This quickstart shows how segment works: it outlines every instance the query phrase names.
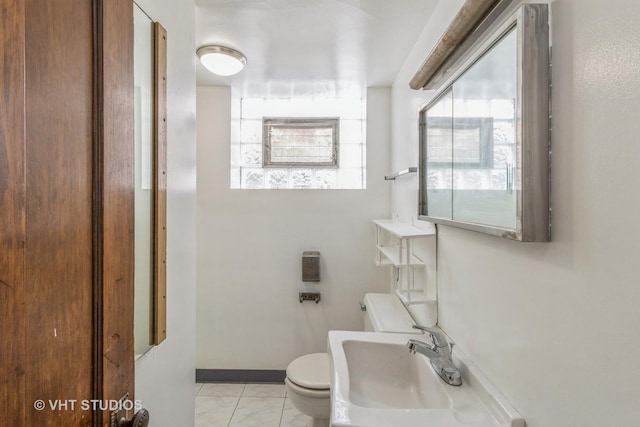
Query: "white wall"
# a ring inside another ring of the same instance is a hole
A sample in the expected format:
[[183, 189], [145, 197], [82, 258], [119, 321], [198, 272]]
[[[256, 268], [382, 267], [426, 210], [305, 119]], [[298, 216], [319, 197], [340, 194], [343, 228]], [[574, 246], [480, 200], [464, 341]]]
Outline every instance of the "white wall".
[[168, 155], [167, 258], [167, 338], [163, 343], [147, 352], [136, 364], [136, 399], [140, 399], [150, 412], [152, 427], [194, 426], [195, 318], [195, 157], [195, 65], [194, 6], [192, 1], [172, 0], [135, 0], [153, 20], [160, 22], [166, 28], [168, 35]]
[[[389, 217], [390, 186], [383, 178], [389, 172], [390, 92], [388, 88], [369, 89], [367, 119], [367, 190], [229, 190], [229, 180], [231, 91], [223, 87], [197, 87], [198, 134], [197, 259], [197, 369], [284, 369], [291, 360], [305, 353], [325, 351], [327, 331], [331, 329], [363, 329], [363, 319], [358, 303], [367, 291], [387, 292], [388, 271], [374, 267], [374, 236], [372, 219]], [[301, 281], [301, 255], [304, 250], [319, 250], [321, 254], [321, 283], [304, 285]], [[298, 303], [298, 291], [321, 291], [321, 303]]]
[[[637, 274], [640, 254], [640, 191], [636, 188], [640, 179], [640, 120], [640, 34], [636, 29], [640, 18], [640, 4], [635, 0], [556, 0], [551, 3], [553, 40], [553, 151], [552, 174], [553, 242], [542, 244], [525, 244], [449, 227], [439, 226], [438, 249], [439, 325], [463, 348], [523, 415], [529, 427], [591, 427], [640, 425], [640, 281]], [[441, 1], [393, 86], [392, 156], [394, 167], [417, 163], [417, 107], [429, 94], [409, 91], [407, 83], [463, 1]], [[413, 182], [394, 187], [393, 210], [403, 217], [415, 216], [417, 191]]]

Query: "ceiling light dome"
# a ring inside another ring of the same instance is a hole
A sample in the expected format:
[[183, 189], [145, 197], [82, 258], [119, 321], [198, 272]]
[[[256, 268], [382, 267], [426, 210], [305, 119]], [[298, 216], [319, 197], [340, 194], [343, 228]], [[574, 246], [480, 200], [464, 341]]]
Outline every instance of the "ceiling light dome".
[[213, 73], [222, 76], [230, 76], [239, 72], [243, 69], [247, 62], [246, 58], [241, 52], [227, 47], [216, 45], [201, 46], [197, 51], [197, 55], [204, 66]]

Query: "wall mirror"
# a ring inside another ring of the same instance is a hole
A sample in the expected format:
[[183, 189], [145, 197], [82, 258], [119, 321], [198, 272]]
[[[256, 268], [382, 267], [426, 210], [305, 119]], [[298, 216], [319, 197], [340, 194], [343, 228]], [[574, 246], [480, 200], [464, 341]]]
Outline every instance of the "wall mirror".
[[166, 339], [166, 33], [161, 25], [151, 20], [140, 7], [134, 4], [134, 58], [135, 164], [135, 281], [134, 330], [136, 359], [155, 345]]
[[439, 223], [487, 233], [521, 241], [549, 241], [549, 53], [547, 5], [522, 5], [515, 13], [490, 27], [491, 36], [483, 40], [440, 87], [429, 102], [420, 111], [420, 185], [419, 218]]

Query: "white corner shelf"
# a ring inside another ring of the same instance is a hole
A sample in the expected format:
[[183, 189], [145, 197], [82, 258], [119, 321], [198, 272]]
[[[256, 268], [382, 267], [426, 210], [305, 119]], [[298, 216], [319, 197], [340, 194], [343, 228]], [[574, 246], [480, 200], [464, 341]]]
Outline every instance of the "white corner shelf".
[[374, 261], [377, 266], [391, 266], [397, 269], [400, 278], [400, 270], [404, 271], [401, 278], [396, 285], [395, 292], [406, 306], [414, 304], [425, 304], [435, 301], [426, 297], [422, 290], [414, 288], [413, 277], [413, 268], [425, 268], [425, 262], [414, 255], [412, 248], [412, 239], [436, 236], [436, 230], [434, 224], [426, 223], [424, 229], [411, 224], [388, 219], [373, 220], [376, 231], [376, 253]]
[[[378, 250], [382, 256], [379, 262], [375, 263], [380, 266], [391, 265], [397, 267], [406, 267], [406, 252], [399, 253], [398, 246], [385, 246], [377, 245]], [[420, 267], [425, 265], [425, 263], [414, 255], [412, 253], [408, 264], [412, 267]]]
[[374, 224], [379, 227], [390, 233], [396, 237], [401, 239], [431, 236], [431, 235], [435, 236], [436, 232], [435, 227], [431, 224], [429, 224], [429, 230], [422, 229], [411, 224], [389, 219], [385, 219], [381, 220], [373, 220]]

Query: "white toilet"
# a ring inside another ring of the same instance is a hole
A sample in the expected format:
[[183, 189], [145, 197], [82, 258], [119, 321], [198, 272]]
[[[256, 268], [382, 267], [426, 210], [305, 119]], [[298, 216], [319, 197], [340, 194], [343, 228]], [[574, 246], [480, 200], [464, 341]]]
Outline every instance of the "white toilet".
[[308, 427], [329, 427], [330, 405], [330, 376], [329, 357], [327, 353], [314, 353], [302, 356], [296, 359], [289, 364], [286, 370], [286, 375], [285, 382], [292, 404], [301, 412], [313, 418]]
[[[331, 411], [330, 396], [330, 374], [329, 357], [327, 353], [314, 353], [301, 356], [293, 361], [287, 366], [285, 382], [292, 404], [301, 412], [313, 418], [308, 427], [329, 427], [329, 420]], [[420, 334], [421, 332], [412, 328], [414, 320], [395, 294], [366, 294], [364, 300], [366, 308], [365, 315], [365, 331], [396, 333], [413, 333]]]

